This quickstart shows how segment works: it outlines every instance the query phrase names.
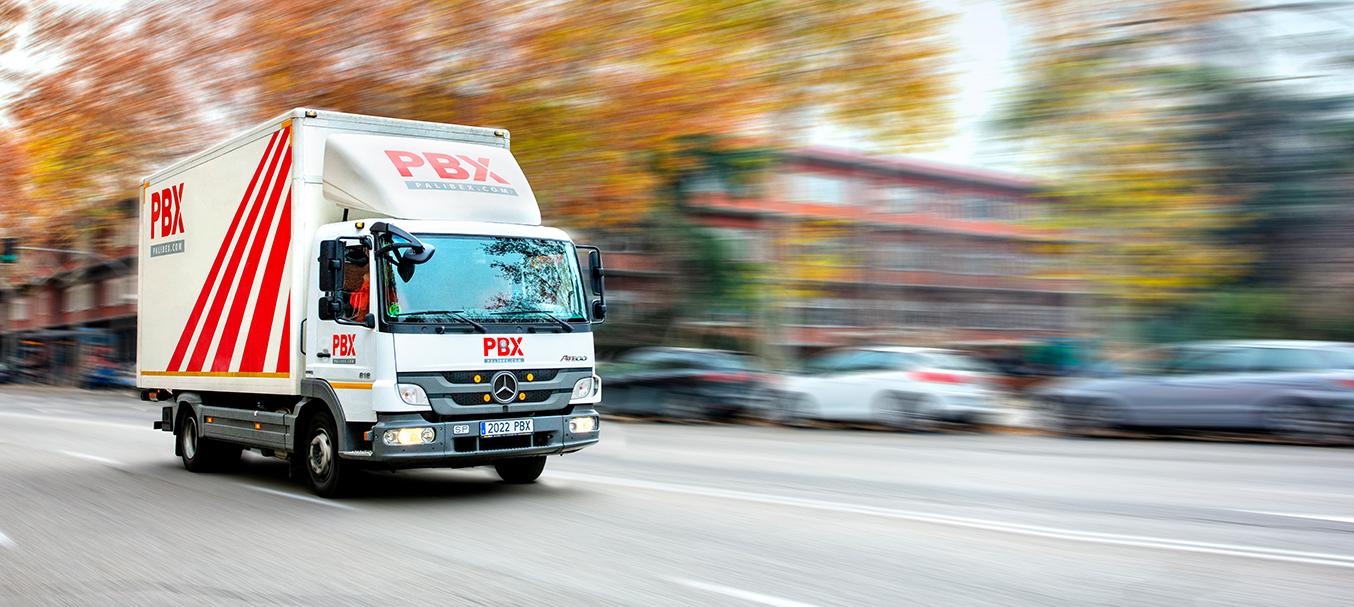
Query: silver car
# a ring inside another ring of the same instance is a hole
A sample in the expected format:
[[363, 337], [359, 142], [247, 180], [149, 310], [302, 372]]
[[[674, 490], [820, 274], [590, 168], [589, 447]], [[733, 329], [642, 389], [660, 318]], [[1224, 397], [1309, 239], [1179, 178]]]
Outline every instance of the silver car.
[[1078, 435], [1114, 427], [1184, 428], [1270, 431], [1294, 440], [1347, 443], [1354, 434], [1354, 344], [1338, 342], [1290, 341], [1217, 341], [1173, 344], [1145, 350], [1094, 368], [1087, 377], [1057, 380], [1034, 390], [1064, 430]]
[[955, 351], [930, 348], [880, 346], [829, 350], [804, 361], [797, 372], [785, 375], [775, 417], [784, 423], [795, 424], [802, 420], [825, 420], [886, 425], [906, 429], [922, 428], [941, 421], [983, 423], [996, 413], [995, 369]]

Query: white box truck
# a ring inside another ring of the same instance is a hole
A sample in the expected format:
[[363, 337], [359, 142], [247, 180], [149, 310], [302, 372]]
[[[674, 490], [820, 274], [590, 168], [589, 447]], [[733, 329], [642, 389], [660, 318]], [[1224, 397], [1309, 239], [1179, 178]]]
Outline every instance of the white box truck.
[[[176, 452], [190, 471], [212, 470], [238, 461], [244, 448], [290, 461], [292, 473], [327, 498], [343, 492], [356, 468], [462, 467], [492, 465], [505, 482], [526, 483], [539, 477], [547, 455], [575, 452], [599, 441], [600, 379], [595, 375], [592, 326], [606, 316], [600, 251], [574, 243], [564, 231], [542, 226], [538, 204], [501, 130], [298, 109], [148, 177], [141, 186], [137, 384], [146, 400], [167, 402], [155, 427], [176, 434]], [[578, 249], [590, 249], [585, 269]]]

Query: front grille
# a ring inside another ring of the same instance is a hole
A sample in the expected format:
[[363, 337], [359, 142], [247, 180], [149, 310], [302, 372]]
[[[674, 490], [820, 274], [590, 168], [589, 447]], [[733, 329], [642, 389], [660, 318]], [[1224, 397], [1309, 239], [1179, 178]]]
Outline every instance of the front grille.
[[452, 393], [454, 394], [445, 395], [459, 405], [480, 405], [493, 403], [492, 398], [486, 400], [487, 393]]
[[453, 442], [454, 450], [459, 453], [482, 451], [493, 451], [549, 446], [556, 432], [537, 432], [531, 435], [526, 435], [482, 438], [478, 437], [463, 437], [455, 438]]
[[[473, 392], [475, 393], [455, 393], [444, 395], [459, 405], [469, 406], [471, 405], [500, 404], [491, 398], [487, 402], [485, 399], [486, 393]], [[570, 393], [570, 389], [560, 389], [558, 390], [531, 390], [520, 392], [527, 397], [512, 401], [516, 403], [539, 403], [548, 400], [553, 393]]]
[[[446, 372], [441, 375], [448, 382], [454, 384], [469, 384], [482, 383], [487, 385], [498, 371], [494, 370], [487, 371], [466, 371]], [[518, 382], [537, 381], [551, 381], [555, 379], [559, 372], [569, 369], [530, 369], [526, 370], [511, 370]], [[480, 377], [480, 382], [474, 381], [476, 376]], [[530, 375], [531, 379], [526, 378]]]

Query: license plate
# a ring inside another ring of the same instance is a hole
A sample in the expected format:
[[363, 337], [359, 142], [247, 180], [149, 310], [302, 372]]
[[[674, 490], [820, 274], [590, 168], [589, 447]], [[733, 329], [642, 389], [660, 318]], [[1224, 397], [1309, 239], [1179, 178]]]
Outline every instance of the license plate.
[[480, 437], [488, 437], [530, 434], [534, 431], [534, 419], [521, 419], [519, 420], [491, 421], [481, 422], [480, 433]]

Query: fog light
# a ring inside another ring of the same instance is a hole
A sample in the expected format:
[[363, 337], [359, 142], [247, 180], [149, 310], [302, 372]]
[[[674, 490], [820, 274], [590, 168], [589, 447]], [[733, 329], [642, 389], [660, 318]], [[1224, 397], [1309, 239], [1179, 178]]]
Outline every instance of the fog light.
[[573, 388], [571, 396], [571, 401], [588, 397], [592, 393], [593, 377], [589, 377], [578, 380]]
[[386, 430], [383, 434], [383, 440], [387, 445], [398, 446], [403, 446], [424, 444], [433, 442], [436, 436], [435, 428], [429, 427], [423, 427], [421, 428], [403, 428]]
[[397, 386], [401, 399], [408, 404], [419, 405], [428, 405], [429, 403], [427, 396], [423, 388], [416, 384], [398, 384]]
[[569, 425], [571, 433], [588, 433], [597, 431], [598, 426], [598, 422], [597, 418], [589, 416], [590, 417], [578, 417], [569, 419]]

